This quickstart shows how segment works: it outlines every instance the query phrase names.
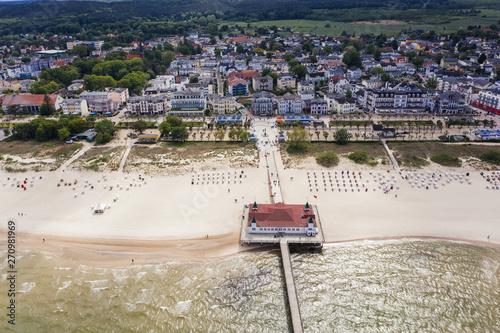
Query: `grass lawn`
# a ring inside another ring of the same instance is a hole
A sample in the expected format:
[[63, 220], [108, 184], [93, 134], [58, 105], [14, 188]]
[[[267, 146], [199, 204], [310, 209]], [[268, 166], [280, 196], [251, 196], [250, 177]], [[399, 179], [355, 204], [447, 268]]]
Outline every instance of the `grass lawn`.
[[82, 144], [67, 144], [63, 142], [57, 141], [40, 142], [32, 140], [28, 141], [8, 141], [0, 142], [0, 154], [4, 154], [15, 155], [28, 158], [35, 157], [43, 158], [66, 159], [72, 156], [74, 153], [82, 148]]
[[[344, 30], [350, 34], [355, 33], [356, 35], [373, 33], [377, 35], [382, 33], [388, 35], [398, 35], [402, 30], [409, 29], [416, 29], [433, 30], [437, 33], [450, 33], [461, 29], [465, 29], [470, 25], [479, 25], [486, 27], [492, 24], [496, 24], [500, 18], [500, 11], [492, 9], [480, 9], [482, 14], [467, 17], [463, 16], [450, 17], [450, 22], [442, 24], [429, 24], [413, 22], [408, 23], [398, 22], [373, 22], [356, 23], [306, 20], [284, 20], [268, 21], [252, 22], [251, 25], [257, 27], [271, 26], [275, 25], [279, 27], [291, 28], [293, 32], [298, 32], [332, 36], [339, 35]], [[240, 26], [246, 26], [248, 22], [225, 22], [220, 25], [227, 24], [232, 27], [237, 24]], [[326, 24], [330, 24], [330, 28], [325, 27]]]
[[441, 154], [445, 154], [463, 159], [474, 158], [479, 158], [484, 153], [488, 151], [500, 151], [500, 145], [496, 145], [492, 146], [488, 145], [466, 144], [459, 143], [455, 144], [451, 144], [436, 142], [393, 142], [387, 141], [387, 144], [393, 153], [400, 166], [419, 168], [428, 165], [429, 163], [428, 159], [433, 156]]
[[114, 171], [118, 170], [125, 148], [121, 147], [96, 146], [87, 150], [87, 154], [81, 156], [72, 163], [71, 167], [78, 169], [81, 169], [95, 171], [102, 171], [109, 170]]
[[158, 154], [173, 154], [177, 157], [183, 158], [191, 156], [197, 156], [205, 153], [217, 151], [224, 151], [236, 149], [242, 149], [257, 151], [253, 142], [240, 143], [230, 142], [220, 142], [210, 141], [204, 142], [189, 141], [185, 142], [165, 142], [155, 145], [134, 145], [130, 153], [130, 157], [151, 158]]
[[378, 142], [351, 142], [346, 145], [339, 145], [334, 142], [311, 142], [307, 144], [307, 149], [299, 152], [296, 151], [286, 143], [282, 143], [283, 161], [286, 167], [293, 167], [294, 164], [300, 160], [310, 157], [316, 158], [320, 154], [326, 152], [333, 152], [339, 156], [345, 157], [349, 154], [356, 151], [365, 151], [370, 157], [370, 161], [377, 159], [382, 159], [382, 163], [389, 163], [389, 158], [386, 151], [383, 146], [383, 145]]
[[[37, 171], [50, 170], [55, 170], [78, 151], [82, 148], [83, 144], [67, 144], [63, 142], [57, 141], [40, 142], [36, 141], [12, 141], [8, 140], [0, 143], [0, 163], [5, 164], [5, 169], [10, 172], [26, 171], [31, 170]], [[23, 160], [10, 157], [4, 158], [4, 155], [8, 155], [17, 156]]]

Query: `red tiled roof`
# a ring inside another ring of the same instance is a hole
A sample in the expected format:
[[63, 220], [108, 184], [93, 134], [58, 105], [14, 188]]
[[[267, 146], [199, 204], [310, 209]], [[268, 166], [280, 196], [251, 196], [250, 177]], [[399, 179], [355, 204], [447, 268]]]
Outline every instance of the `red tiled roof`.
[[236, 37], [229, 40], [229, 41], [234, 43], [238, 43], [245, 42], [249, 41], [249, 38], [247, 37]]
[[[1, 105], [41, 105], [43, 101], [45, 95], [41, 94], [23, 94], [19, 95], [6, 95]], [[56, 100], [58, 96], [56, 93], [48, 95], [51, 104], [55, 104]]]
[[239, 84], [248, 85], [248, 83], [240, 78], [235, 77], [232, 79], [228, 79], [228, 86], [234, 86]]
[[[304, 205], [288, 205], [281, 203], [276, 204], [258, 204], [258, 210], [255, 211], [250, 208], [248, 219], [248, 226], [251, 227], [251, 220], [255, 217], [258, 227], [307, 227], [307, 223], [310, 216], [313, 218], [315, 228], [316, 226], [315, 216], [312, 210], [308, 211], [304, 211]], [[251, 203], [249, 207], [254, 206]]]
[[338, 83], [340, 81], [347, 78], [345, 78], [345, 77], [339, 74], [337, 74], [333, 75], [330, 79], [330, 82]]

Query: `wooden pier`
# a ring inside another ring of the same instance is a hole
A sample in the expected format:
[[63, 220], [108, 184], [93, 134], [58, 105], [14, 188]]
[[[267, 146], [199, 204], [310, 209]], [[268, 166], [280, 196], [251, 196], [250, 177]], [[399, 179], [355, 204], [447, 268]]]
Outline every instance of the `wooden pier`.
[[242, 213], [242, 221], [240, 233], [240, 243], [242, 246], [247, 245], [268, 245], [280, 246], [283, 266], [284, 275], [286, 283], [286, 289], [292, 321], [293, 333], [303, 333], [303, 327], [299, 303], [292, 268], [289, 244], [297, 246], [304, 246], [314, 248], [321, 248], [324, 242], [323, 232], [318, 211], [316, 205], [311, 205], [311, 208], [314, 213], [318, 230], [318, 234], [310, 237], [305, 235], [289, 234], [284, 234], [277, 237], [273, 234], [256, 234], [248, 232], [248, 225], [250, 206], [245, 206]]
[[303, 327], [298, 298], [295, 286], [291, 261], [288, 242], [286, 238], [281, 238], [280, 245], [281, 252], [284, 272], [287, 290], [287, 294], [289, 303], [290, 315], [291, 313], [293, 332], [296, 333], [303, 333]]

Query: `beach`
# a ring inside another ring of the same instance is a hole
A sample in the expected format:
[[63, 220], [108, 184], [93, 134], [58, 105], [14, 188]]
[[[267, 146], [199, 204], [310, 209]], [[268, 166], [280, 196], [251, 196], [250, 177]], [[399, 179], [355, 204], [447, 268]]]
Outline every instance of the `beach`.
[[[131, 261], [148, 264], [183, 261], [207, 261], [258, 248], [239, 245], [239, 239], [243, 206], [252, 202], [271, 203], [265, 161], [261, 157], [259, 167], [236, 168], [224, 167], [222, 163], [197, 165], [198, 172], [188, 171], [158, 174], [134, 172], [96, 172], [62, 168], [52, 172], [0, 173], [2, 215], [16, 222], [17, 241], [21, 250], [36, 250], [52, 252], [90, 264], [109, 266], [129, 265]], [[413, 187], [402, 177], [409, 172], [396, 170], [387, 165], [369, 166], [356, 164], [346, 159], [334, 168], [323, 168], [315, 163], [313, 159], [305, 160], [292, 168], [285, 168], [277, 151], [277, 161], [283, 198], [286, 203], [317, 205], [326, 243], [368, 239], [411, 238], [436, 238], [465, 241], [497, 248], [500, 244], [500, 230], [495, 205], [500, 195], [500, 191], [485, 188], [487, 183], [479, 170], [469, 170], [465, 168], [444, 168], [433, 164], [415, 172], [424, 179], [429, 174], [442, 175], [438, 188]], [[358, 175], [359, 187], [343, 187], [332, 180], [332, 187], [328, 177], [339, 177], [348, 170]], [[307, 174], [309, 170], [311, 177], [315, 171], [322, 182], [328, 180], [328, 186], [309, 189]], [[453, 180], [443, 186], [444, 174], [464, 175], [469, 172], [468, 181]], [[397, 180], [392, 189], [384, 194], [384, 186], [374, 178]], [[99, 203], [107, 206], [103, 214], [95, 214], [92, 208]], [[23, 183], [26, 178], [26, 190], [16, 187], [17, 180]], [[5, 237], [0, 242], [5, 245]]]

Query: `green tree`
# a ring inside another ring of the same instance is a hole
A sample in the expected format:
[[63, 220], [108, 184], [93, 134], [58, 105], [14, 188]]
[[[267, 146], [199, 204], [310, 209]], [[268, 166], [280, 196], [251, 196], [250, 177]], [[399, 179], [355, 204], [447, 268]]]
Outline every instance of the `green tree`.
[[167, 137], [170, 133], [172, 128], [170, 123], [169, 123], [165, 121], [159, 124], [159, 130], [161, 134], [161, 136], [163, 136]]
[[323, 48], [323, 52], [330, 54], [334, 53], [333, 52], [333, 48], [330, 46], [328, 45]]
[[296, 75], [299, 80], [301, 80], [305, 77], [308, 72], [307, 67], [303, 65], [296, 65], [296, 66], [292, 68], [292, 72]]
[[94, 124], [94, 129], [96, 133], [101, 134], [108, 134], [112, 136], [113, 136], [116, 131], [116, 128], [114, 124], [111, 120], [107, 119], [98, 122]]
[[132, 128], [136, 131], [142, 134], [147, 128], [148, 126], [147, 122], [143, 120], [137, 120], [134, 124]]
[[8, 137], [11, 133], [10, 129], [8, 128], [4, 128], [3, 131], [5, 137]]
[[43, 102], [40, 106], [40, 114], [44, 116], [51, 116], [54, 111], [54, 109], [52, 105], [51, 104], [50, 99], [48, 95], [45, 95], [43, 101]]
[[334, 138], [337, 143], [337, 144], [344, 145], [348, 143], [350, 139], [350, 135], [348, 131], [345, 129], [337, 129], [334, 134]]
[[426, 87], [436, 89], [438, 84], [438, 81], [433, 77], [432, 77], [428, 79], [426, 83]]
[[63, 141], [67, 139], [70, 135], [70, 131], [65, 127], [58, 130], [58, 136], [59, 140]]
[[354, 48], [349, 46], [343, 56], [343, 60], [342, 60], [346, 65], [348, 67], [354, 66], [359, 67], [363, 66], [362, 65], [362, 61], [359, 52]]
[[170, 115], [168, 115], [165, 120], [166, 123], [170, 124], [170, 125], [172, 129], [175, 127], [180, 127], [184, 126], [182, 119], [176, 116]]
[[168, 68], [172, 62], [172, 61], [176, 59], [175, 53], [169, 49], [162, 54], [162, 60], [165, 66]]
[[286, 53], [285, 56], [285, 61], [288, 62], [294, 59], [295, 57], [295, 55], [291, 53]]
[[424, 59], [420, 58], [421, 57], [417, 57], [412, 60], [412, 63], [417, 69], [421, 67], [424, 62]]
[[214, 134], [214, 138], [217, 140], [222, 141], [224, 139], [225, 135], [225, 130], [222, 128], [218, 129]]
[[377, 66], [375, 67], [369, 72], [373, 75], [380, 75], [385, 73], [382, 67], [381, 66]]
[[386, 73], [383, 73], [381, 76], [381, 80], [384, 82], [386, 82], [390, 80], [391, 78], [390, 74]]
[[441, 52], [434, 55], [434, 60], [437, 64], [441, 64], [440, 63], [443, 57], [443, 55]]
[[352, 93], [351, 89], [348, 89], [346, 92], [345, 98], [346, 97], [347, 98], [351, 98], [352, 97]]
[[436, 124], [439, 129], [441, 130], [443, 127], [443, 122], [441, 120], [437, 120]]
[[188, 138], [189, 134], [185, 127], [181, 126], [176, 126], [178, 127], [173, 127], [171, 132], [171, 136], [174, 141], [184, 141]]
[[483, 64], [484, 62], [487, 58], [485, 54], [483, 53], [482, 52], [478, 58], [478, 62], [479, 64]]
[[76, 134], [81, 133], [87, 130], [92, 126], [91, 122], [81, 118], [76, 118], [78, 119], [73, 119], [68, 122], [68, 126], [70, 131], [72, 134]]
[[240, 54], [245, 52], [244, 47], [242, 45], [238, 44], [236, 48], [236, 52], [240, 53]]
[[305, 150], [310, 139], [308, 134], [306, 130], [302, 127], [296, 126], [298, 127], [294, 127], [292, 131], [288, 134], [288, 139], [291, 147], [295, 148], [297, 150]]

